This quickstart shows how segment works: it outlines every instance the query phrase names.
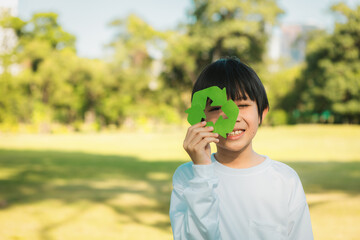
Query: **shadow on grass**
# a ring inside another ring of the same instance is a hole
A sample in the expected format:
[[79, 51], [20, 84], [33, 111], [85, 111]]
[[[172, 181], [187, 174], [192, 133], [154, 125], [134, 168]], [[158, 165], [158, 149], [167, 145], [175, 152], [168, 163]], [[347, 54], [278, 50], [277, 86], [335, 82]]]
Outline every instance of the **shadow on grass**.
[[291, 167], [296, 170], [301, 179], [304, 189], [306, 193], [320, 193], [332, 191], [337, 191], [345, 193], [351, 195], [356, 195], [360, 194], [360, 159], [359, 161], [347, 162], [318, 162], [314, 161], [298, 162], [285, 162]]
[[[138, 215], [139, 212], [158, 213], [168, 215], [170, 196], [172, 188], [171, 183], [172, 174], [179, 165], [184, 162], [178, 161], [141, 161], [137, 158], [129, 156], [108, 156], [75, 152], [42, 151], [0, 150], [0, 208], [10, 208], [17, 205], [34, 203], [49, 199], [57, 199], [67, 204], [83, 200], [104, 204], [110, 207], [120, 215], [125, 215], [132, 223], [145, 224]], [[122, 195], [131, 194], [142, 197], [136, 203], [125, 206], [116, 201], [110, 201]], [[146, 224], [147, 226], [154, 227], [167, 232], [171, 231], [170, 221], [155, 221]], [[50, 231], [52, 226], [57, 228], [58, 224], [51, 224], [43, 227], [43, 231]], [[142, 205], [141, 200], [147, 200]], [[155, 203], [157, 204], [147, 204], [146, 202]]]
[[[184, 162], [180, 161], [142, 161], [137, 158], [129, 156], [108, 156], [75, 152], [39, 151], [0, 150], [0, 200], [2, 204], [0, 208], [10, 208], [17, 205], [33, 203], [49, 199], [58, 199], [66, 203], [70, 203], [83, 200], [105, 204], [110, 207], [120, 215], [124, 215], [133, 222], [153, 227], [167, 232], [171, 231], [169, 219], [144, 223], [137, 213], [142, 212], [168, 214], [171, 190], [171, 177], [176, 168]], [[290, 162], [286, 163], [297, 171], [302, 181], [306, 193], [318, 193], [332, 191], [339, 191], [353, 195], [360, 194], [360, 161], [357, 162]], [[121, 205], [112, 202], [111, 200], [125, 194], [134, 194], [141, 197], [139, 204]], [[58, 224], [49, 225], [42, 228], [45, 232], [49, 231]], [[141, 204], [141, 199], [149, 200], [155, 204]], [[125, 183], [123, 184], [111, 184], [113, 181]], [[92, 183], [100, 183], [99, 186]], [[101, 182], [107, 186], [101, 186]], [[106, 185], [108, 181], [111, 185]]]

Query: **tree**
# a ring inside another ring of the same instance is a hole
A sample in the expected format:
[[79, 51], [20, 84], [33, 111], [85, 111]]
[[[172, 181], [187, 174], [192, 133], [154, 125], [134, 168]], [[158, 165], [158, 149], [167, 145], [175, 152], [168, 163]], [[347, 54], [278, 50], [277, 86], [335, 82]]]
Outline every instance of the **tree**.
[[34, 124], [56, 122], [67, 124], [83, 121], [87, 111], [102, 116], [101, 99], [105, 97], [109, 85], [113, 84], [113, 78], [109, 74], [109, 69], [106, 63], [95, 60], [83, 59], [77, 57], [75, 50], [75, 37], [63, 30], [59, 24], [55, 13], [37, 13], [28, 22], [16, 17], [6, 16], [1, 19], [1, 26], [12, 30], [16, 33], [17, 39], [16, 46], [8, 53], [7, 59], [12, 59], [11, 64], [18, 64], [22, 70], [15, 76], [5, 70], [0, 79], [1, 93], [0, 104], [3, 108], [0, 112], [0, 123], [13, 116], [10, 121]]
[[270, 111], [265, 119], [264, 124], [277, 125], [281, 125], [291, 123], [293, 123], [293, 121], [290, 110], [290, 116], [288, 111], [289, 107], [293, 106], [293, 101], [289, 98], [293, 96], [293, 91], [295, 84], [296, 79], [300, 76], [302, 65], [296, 65], [290, 68], [283, 67], [283, 69], [277, 72], [263, 72], [261, 78], [262, 82], [263, 82], [266, 89], [268, 98], [270, 105]]
[[37, 13], [28, 21], [24, 21], [17, 17], [7, 16], [1, 19], [1, 26], [13, 29], [17, 37], [17, 44], [13, 54], [18, 58], [14, 61], [23, 62], [27, 62], [34, 72], [35, 72], [43, 59], [48, 55], [50, 51], [55, 50], [70, 49], [75, 51], [75, 37], [71, 34], [64, 31], [58, 22], [58, 15], [55, 13]]
[[37, 13], [28, 21], [24, 21], [19, 18], [8, 16], [1, 19], [1, 26], [11, 29], [17, 34], [17, 45], [1, 57], [3, 66], [8, 66], [15, 63], [21, 66], [21, 70], [16, 76], [5, 70], [0, 76], [0, 122], [19, 122], [45, 126], [49, 131], [50, 124], [56, 122], [73, 126], [77, 129], [82, 127], [83, 122], [92, 129], [111, 124], [120, 126], [127, 117], [134, 118], [145, 118], [150, 116], [161, 117], [168, 120], [176, 119], [170, 107], [160, 101], [161, 94], [156, 89], [156, 75], [153, 70], [154, 64], [157, 61], [151, 53], [164, 44], [163, 38], [164, 34], [155, 30], [141, 19], [132, 14], [124, 20], [114, 21], [113, 26], [119, 27], [119, 34], [110, 45], [114, 53], [110, 62], [80, 58], [75, 53], [75, 37], [63, 30], [57, 21], [57, 15], [53, 13]]
[[[53, 13], [39, 13], [34, 15], [28, 22], [16, 17], [5, 15], [1, 18], [0, 23], [3, 28], [12, 29], [16, 35], [17, 38], [15, 47], [7, 53], [7, 57], [12, 60], [6, 65], [16, 65], [22, 69], [18, 75], [9, 74], [6, 68], [1, 81], [2, 86], [8, 85], [8, 91], [6, 94], [7, 104], [4, 104], [8, 114], [14, 114], [16, 121], [25, 122], [32, 122], [35, 116], [43, 116], [48, 118], [49, 109], [53, 97], [66, 86], [61, 85], [58, 79], [62, 80], [60, 76], [67, 73], [67, 69], [60, 69], [59, 66], [48, 64], [57, 57], [62, 54], [75, 56], [75, 37], [62, 29], [57, 20], [57, 14]], [[58, 71], [52, 75], [44, 74], [44, 70], [39, 69], [46, 69], [47, 73], [53, 69], [54, 66]], [[42, 66], [45, 62], [46, 67]], [[5, 59], [4, 55], [1, 59]]]
[[334, 32], [330, 34], [323, 32], [314, 34], [308, 45], [306, 56], [306, 66], [296, 84], [294, 91], [294, 95], [296, 99], [292, 109], [298, 109], [306, 121], [316, 121], [345, 122], [360, 123], [360, 5], [355, 9], [351, 9], [342, 2], [331, 7], [333, 11], [341, 16], [341, 21], [336, 22]]
[[112, 22], [111, 26], [117, 29], [117, 34], [114, 40], [109, 44], [109, 48], [112, 50], [113, 54], [109, 60], [112, 73], [116, 80], [117, 84], [116, 90], [117, 94], [106, 100], [105, 104], [109, 110], [114, 105], [120, 106], [122, 116], [137, 121], [143, 121], [144, 119], [155, 118], [162, 119], [166, 121], [180, 121], [174, 117], [168, 117], [176, 115], [176, 111], [169, 107], [169, 105], [160, 98], [169, 93], [159, 86], [158, 73], [162, 65], [161, 56], [157, 56], [157, 53], [161, 55], [170, 33], [158, 31], [133, 13], [124, 19], [119, 19]]

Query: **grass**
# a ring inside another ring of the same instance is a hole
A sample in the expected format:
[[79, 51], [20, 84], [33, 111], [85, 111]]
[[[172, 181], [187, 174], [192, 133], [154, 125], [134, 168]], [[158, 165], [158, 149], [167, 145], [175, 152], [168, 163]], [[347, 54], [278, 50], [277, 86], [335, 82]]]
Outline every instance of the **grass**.
[[[171, 230], [168, 213], [171, 189], [171, 177], [177, 167], [188, 159], [181, 146], [186, 130], [174, 130], [169, 132], [149, 133], [90, 134], [49, 135], [17, 134], [0, 134], [0, 239], [8, 240], [47, 240], [64, 239], [68, 240], [125, 239], [172, 239]], [[295, 169], [301, 177], [309, 204], [315, 238], [320, 240], [345, 239], [357, 239], [360, 234], [360, 229], [354, 227], [354, 223], [360, 222], [360, 151], [360, 126], [323, 126], [312, 125], [269, 128], [264, 127], [260, 129], [254, 141], [255, 151], [286, 163]]]

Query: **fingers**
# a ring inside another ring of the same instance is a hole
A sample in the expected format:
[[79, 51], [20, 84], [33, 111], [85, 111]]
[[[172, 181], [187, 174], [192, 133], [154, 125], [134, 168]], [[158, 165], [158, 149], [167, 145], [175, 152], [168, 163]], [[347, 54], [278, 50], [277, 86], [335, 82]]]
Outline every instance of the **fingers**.
[[184, 145], [186, 143], [190, 143], [196, 135], [200, 132], [209, 132], [213, 130], [210, 128], [205, 127], [206, 123], [207, 122], [203, 121], [201, 122], [196, 124], [188, 128], [186, 136], [184, 141]]
[[204, 129], [204, 127], [206, 124], [205, 120], [204, 122], [203, 120], [202, 122], [195, 124], [192, 126], [188, 128], [184, 142], [184, 149], [186, 144], [187, 145], [191, 140], [192, 138], [192, 136], [194, 133], [195, 129], [200, 128], [200, 129]]
[[205, 121], [198, 123], [188, 128], [187, 135], [187, 136], [194, 135], [195, 135], [200, 132], [210, 132], [214, 129], [211, 127], [205, 127], [206, 123]]
[[210, 148], [209, 143], [214, 142], [216, 143], [219, 142], [218, 135], [217, 133], [213, 133], [213, 127], [205, 127], [206, 123], [207, 122], [203, 121], [192, 126], [188, 128], [188, 130], [183, 144], [184, 150], [188, 153], [194, 164], [211, 164], [210, 155]]
[[206, 121], [202, 121], [202, 122], [195, 124], [192, 126], [188, 128], [187, 135], [198, 129], [198, 130], [200, 129], [204, 129], [205, 125], [206, 125]]
[[189, 144], [194, 146], [195, 145], [196, 145], [201, 141], [204, 139], [213, 138], [211, 139], [215, 139], [219, 136], [218, 135], [217, 133], [209, 132], [214, 129], [212, 127], [208, 127], [208, 131], [202, 131], [196, 132], [193, 138], [191, 139], [189, 139]]
[[219, 139], [215, 137], [207, 137], [203, 139], [201, 140], [203, 141], [198, 142], [194, 147], [194, 148], [203, 149], [210, 143], [213, 142], [218, 143], [219, 141]]
[[[213, 127], [205, 127], [206, 123], [207, 122], [201, 122], [189, 127], [189, 128], [184, 141], [184, 149], [187, 151], [195, 151], [196, 149], [200, 150], [199, 147], [205, 147], [208, 143], [213, 142], [218, 142], [218, 141], [217, 137], [220, 136], [216, 133], [212, 133]], [[201, 141], [201, 146], [196, 146], [200, 143]]]

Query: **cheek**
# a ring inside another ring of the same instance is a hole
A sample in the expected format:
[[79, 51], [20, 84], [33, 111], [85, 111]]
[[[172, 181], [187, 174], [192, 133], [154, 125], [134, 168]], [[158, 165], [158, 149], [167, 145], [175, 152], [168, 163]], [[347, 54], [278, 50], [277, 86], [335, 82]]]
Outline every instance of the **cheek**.
[[252, 128], [254, 124], [257, 125], [259, 121], [259, 119], [258, 115], [257, 110], [253, 108], [248, 108], [250, 109], [243, 110], [239, 113], [245, 121], [247, 121], [249, 125], [251, 125]]

